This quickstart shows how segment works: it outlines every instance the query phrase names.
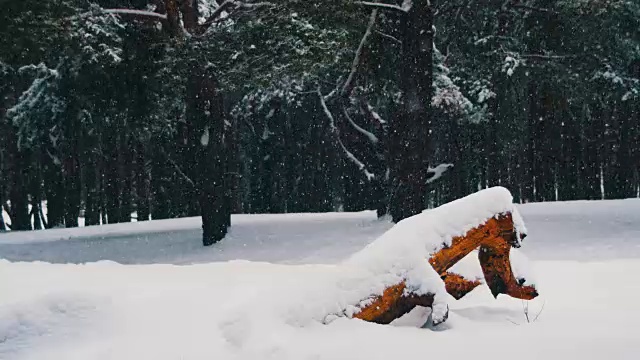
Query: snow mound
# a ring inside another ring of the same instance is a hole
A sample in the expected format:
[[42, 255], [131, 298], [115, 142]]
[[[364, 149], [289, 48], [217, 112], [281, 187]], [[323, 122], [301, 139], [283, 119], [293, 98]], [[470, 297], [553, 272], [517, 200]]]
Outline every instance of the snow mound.
[[[640, 283], [632, 279], [640, 270], [640, 199], [518, 205], [531, 231], [526, 250], [540, 283], [541, 296], [529, 302], [531, 317], [541, 314], [537, 321], [528, 323], [523, 315], [523, 302], [506, 296], [494, 299], [488, 288], [482, 285], [459, 301], [451, 301], [446, 331], [427, 331], [417, 328], [425, 322], [428, 311], [420, 308], [388, 326], [341, 318], [324, 325], [324, 315], [354, 306], [362, 295], [382, 291], [382, 284], [372, 282], [370, 275], [390, 273], [387, 260], [396, 250], [357, 265], [365, 253], [343, 260], [384, 234], [392, 224], [376, 220], [373, 212], [330, 214], [234, 215], [233, 235], [211, 249], [203, 249], [200, 243], [200, 222], [193, 218], [140, 224], [143, 231], [164, 224], [171, 234], [149, 232], [139, 237], [140, 227], [128, 224], [130, 232], [117, 237], [102, 234], [78, 239], [83, 229], [64, 229], [72, 239], [59, 237], [60, 232], [36, 231], [32, 238], [19, 238], [30, 233], [0, 234], [0, 264], [0, 360], [167, 359], [262, 359], [295, 360], [378, 359], [431, 357], [453, 359], [483, 358], [532, 360], [541, 358], [636, 359], [640, 343], [635, 325], [640, 321], [637, 305]], [[474, 252], [451, 268], [469, 278], [482, 272]], [[495, 208], [474, 220], [445, 218], [440, 226], [462, 233], [452, 222], [481, 223]], [[430, 243], [421, 242], [423, 255], [432, 251]], [[498, 338], [504, 346], [498, 351], [490, 345]], [[103, 259], [130, 263], [123, 266], [112, 261], [81, 264]], [[312, 262], [336, 265], [286, 265]], [[39, 260], [77, 264], [48, 264]], [[143, 264], [168, 262], [185, 265]], [[418, 217], [441, 210], [431, 209]], [[239, 258], [253, 261], [226, 261]], [[582, 296], [595, 288], [592, 296]], [[516, 257], [512, 248], [514, 271]]]

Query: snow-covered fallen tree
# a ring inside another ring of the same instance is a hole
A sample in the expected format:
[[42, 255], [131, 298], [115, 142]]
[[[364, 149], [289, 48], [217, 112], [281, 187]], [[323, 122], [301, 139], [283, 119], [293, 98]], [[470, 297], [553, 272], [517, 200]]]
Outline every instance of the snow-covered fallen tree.
[[457, 300], [482, 283], [477, 279], [467, 279], [460, 274], [446, 272], [475, 249], [479, 249], [479, 259], [485, 280], [493, 295], [504, 294], [517, 298], [530, 300], [538, 295], [534, 286], [524, 284], [525, 280], [514, 275], [509, 257], [511, 247], [519, 247], [526, 233], [525, 225], [513, 203], [509, 191], [501, 187], [493, 187], [403, 220], [361, 251], [355, 254], [343, 264], [345, 273], [350, 267], [367, 277], [367, 283], [376, 285], [376, 289], [367, 294], [355, 304], [346, 306], [341, 315], [384, 324], [389, 323], [407, 313], [417, 306], [431, 307], [433, 324], [444, 322], [448, 316], [447, 291]]

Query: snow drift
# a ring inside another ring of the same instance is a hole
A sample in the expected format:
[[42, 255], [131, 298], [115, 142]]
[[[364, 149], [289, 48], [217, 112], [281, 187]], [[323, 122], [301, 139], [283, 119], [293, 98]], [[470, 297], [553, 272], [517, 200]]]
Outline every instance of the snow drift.
[[[480, 287], [458, 302], [444, 296], [450, 307], [450, 316], [441, 332], [419, 329], [430, 313], [420, 308], [386, 327], [342, 317], [323, 325], [325, 315], [345, 309], [363, 295], [382, 290], [371, 279], [398, 276], [410, 263], [398, 250], [387, 254], [403, 261], [401, 267], [374, 254], [383, 254], [382, 245], [365, 246], [388, 231], [390, 224], [376, 220], [374, 213], [241, 216], [230, 236], [217, 249], [193, 250], [187, 241], [199, 242], [195, 221], [190, 232], [175, 232], [166, 240], [160, 233], [112, 237], [68, 237], [39, 242], [36, 237], [21, 245], [17, 233], [0, 235], [0, 257], [9, 260], [0, 260], [0, 359], [208, 359], [377, 359], [429, 357], [465, 358], [536, 359], [543, 357], [635, 359], [640, 341], [634, 327], [640, 319], [635, 300], [640, 293], [640, 284], [624, 274], [640, 272], [638, 251], [640, 200], [537, 204], [517, 206], [524, 213], [530, 233], [524, 251], [533, 250], [537, 258], [557, 261], [535, 261], [528, 270], [535, 270], [542, 297], [528, 303], [532, 316], [543, 310], [535, 324], [525, 322], [522, 302], [505, 296], [494, 300], [486, 287]], [[478, 262], [472, 255], [455, 266], [455, 271], [469, 277], [479, 273]], [[242, 260], [202, 264], [192, 263], [228, 259], [234, 257], [290, 263], [323, 262], [328, 265], [288, 265]], [[191, 265], [122, 265], [109, 260], [76, 265], [89, 259], [124, 259], [129, 263], [171, 262]], [[435, 250], [426, 242], [400, 241], [420, 246], [416, 259]], [[441, 229], [453, 229], [460, 219], [442, 219]], [[477, 216], [478, 223], [494, 209]], [[599, 258], [596, 251], [606, 251], [607, 257]], [[555, 216], [562, 218], [562, 223], [555, 227]], [[589, 236], [567, 236], [588, 231]], [[59, 263], [30, 262], [43, 259]], [[500, 338], [500, 352], [493, 345]], [[169, 240], [175, 242], [174, 247], [166, 247]]]

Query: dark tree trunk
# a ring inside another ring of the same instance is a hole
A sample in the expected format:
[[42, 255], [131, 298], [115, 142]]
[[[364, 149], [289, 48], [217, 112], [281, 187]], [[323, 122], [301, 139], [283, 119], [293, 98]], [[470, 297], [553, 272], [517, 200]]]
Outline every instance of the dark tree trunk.
[[105, 210], [108, 223], [118, 223], [121, 218], [120, 210], [121, 210], [120, 204], [121, 196], [119, 184], [119, 145], [118, 147], [120, 135], [115, 131], [111, 130], [111, 132], [107, 134], [107, 139], [105, 145], [106, 154], [104, 183], [105, 206], [106, 206]]
[[[119, 222], [131, 222], [132, 204], [132, 189], [133, 185], [132, 180], [132, 171], [131, 167], [133, 159], [132, 158], [132, 153], [130, 149], [130, 137], [127, 135], [122, 135], [121, 148], [118, 154], [118, 179], [120, 198], [120, 209], [119, 213], [120, 215]], [[128, 129], [127, 124], [123, 128]]]
[[221, 240], [226, 235], [229, 219], [228, 193], [225, 188], [227, 167], [227, 144], [225, 144], [225, 122], [223, 98], [212, 68], [193, 62], [190, 67], [191, 74], [187, 87], [187, 107], [186, 111], [187, 125], [190, 129], [189, 148], [193, 161], [190, 172], [195, 180], [196, 188], [199, 193], [199, 200], [203, 226], [203, 245], [209, 246]]
[[48, 228], [56, 228], [65, 226], [64, 224], [65, 191], [62, 170], [57, 158], [45, 165], [45, 193], [47, 204], [47, 222]]
[[427, 188], [429, 157], [432, 150], [430, 144], [432, 84], [433, 77], [434, 1], [416, 0], [404, 18], [403, 31], [403, 59], [401, 79], [404, 104], [400, 114], [392, 120], [390, 130], [390, 145], [393, 185], [390, 210], [393, 220], [397, 222], [420, 212], [425, 208], [425, 199]]
[[137, 202], [136, 206], [137, 210], [137, 221], [144, 221], [149, 220], [150, 214], [150, 167], [147, 160], [146, 147], [142, 142], [138, 142], [136, 152], [136, 180]]
[[12, 166], [11, 173], [12, 174], [10, 187], [9, 198], [11, 202], [10, 210], [11, 226], [11, 230], [31, 230], [30, 212], [28, 207], [29, 203], [28, 197], [29, 191], [28, 187], [29, 183], [29, 169], [31, 164], [29, 162], [30, 156], [29, 151], [17, 149], [17, 146], [13, 146], [13, 158], [11, 162]]
[[600, 150], [601, 133], [602, 129], [600, 124], [601, 120], [601, 112], [598, 106], [586, 106], [584, 113], [586, 119], [585, 132], [585, 141], [583, 149], [583, 160], [581, 177], [583, 180], [583, 198], [591, 200], [598, 200], [602, 199], [601, 184], [601, 173]]
[[77, 152], [77, 138], [72, 140], [72, 150], [66, 157], [63, 163], [64, 169], [64, 179], [65, 201], [64, 213], [65, 225], [67, 227], [78, 227], [78, 218], [80, 213], [81, 193], [80, 185], [81, 183], [78, 153]]
[[562, 142], [562, 156], [560, 168], [558, 176], [558, 189], [559, 200], [573, 200], [580, 199], [579, 188], [581, 180], [579, 176], [580, 135], [580, 130], [577, 124], [579, 119], [574, 118], [568, 108], [569, 106], [564, 99], [563, 104], [564, 108], [559, 115], [564, 119], [561, 126]]
[[41, 149], [36, 149], [33, 157], [31, 167], [30, 191], [32, 208], [31, 209], [31, 213], [33, 217], [33, 229], [36, 230], [44, 229], [43, 219], [41, 216], [42, 212], [41, 208], [42, 194], [42, 185], [41, 162]]
[[82, 135], [79, 114], [78, 104], [73, 101], [69, 106], [66, 114], [67, 118], [67, 126], [64, 127], [63, 138], [64, 143], [63, 148], [64, 153], [62, 159], [62, 174], [63, 176], [62, 185], [64, 193], [64, 225], [69, 228], [78, 226], [78, 218], [80, 214], [81, 196], [81, 180], [79, 154], [80, 139]]
[[167, 16], [167, 30], [170, 36], [179, 36], [181, 31], [179, 5], [180, 0], [164, 0], [164, 5]]
[[83, 156], [82, 169], [84, 176], [86, 192], [85, 213], [85, 226], [100, 225], [100, 177], [98, 152], [96, 139], [89, 134], [85, 133], [84, 138]]
[[[225, 166], [226, 170], [225, 177], [225, 208], [224, 212], [225, 224], [227, 228], [231, 226], [231, 214], [240, 212], [242, 206], [238, 195], [239, 191], [240, 175], [239, 150], [239, 146], [237, 126], [236, 121], [232, 118], [226, 121], [224, 130], [225, 156]], [[221, 115], [223, 119], [227, 118], [223, 109]], [[223, 102], [221, 98], [220, 102]]]
[[171, 207], [169, 194], [170, 190], [169, 185], [171, 181], [166, 155], [161, 148], [153, 148], [152, 157], [151, 182], [150, 181], [152, 205], [151, 208], [152, 213], [151, 214], [153, 219], [166, 219], [171, 217]]

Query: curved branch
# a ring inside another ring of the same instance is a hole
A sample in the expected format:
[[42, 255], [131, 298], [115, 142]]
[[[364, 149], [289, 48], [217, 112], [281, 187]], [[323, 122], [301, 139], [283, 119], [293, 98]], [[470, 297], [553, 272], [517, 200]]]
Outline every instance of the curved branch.
[[402, 44], [402, 41], [399, 39], [393, 36], [377, 30], [374, 32], [381, 36], [385, 38], [387, 38], [396, 43], [401, 44]]
[[354, 81], [359, 69], [361, 61], [361, 57], [368, 40], [371, 34], [376, 21], [378, 9], [372, 10], [367, 28], [361, 40], [352, 63], [351, 70], [349, 75], [342, 88], [341, 92], [341, 96], [346, 97], [350, 95], [355, 85], [355, 81]]
[[349, 115], [346, 109], [342, 108], [345, 116], [354, 129], [362, 134], [368, 138], [371, 143], [376, 144], [379, 142], [379, 139], [371, 132], [359, 126]]
[[329, 124], [338, 144], [341, 148], [349, 160], [357, 166], [359, 170], [363, 171], [364, 174], [367, 180], [371, 181], [371, 180], [375, 179], [375, 175], [367, 170], [366, 165], [362, 162], [352, 153], [345, 146], [340, 138], [340, 133], [336, 125], [335, 120], [333, 116], [327, 106], [323, 96], [319, 87], [318, 87], [317, 91], [320, 101], [323, 110], [329, 121]]

